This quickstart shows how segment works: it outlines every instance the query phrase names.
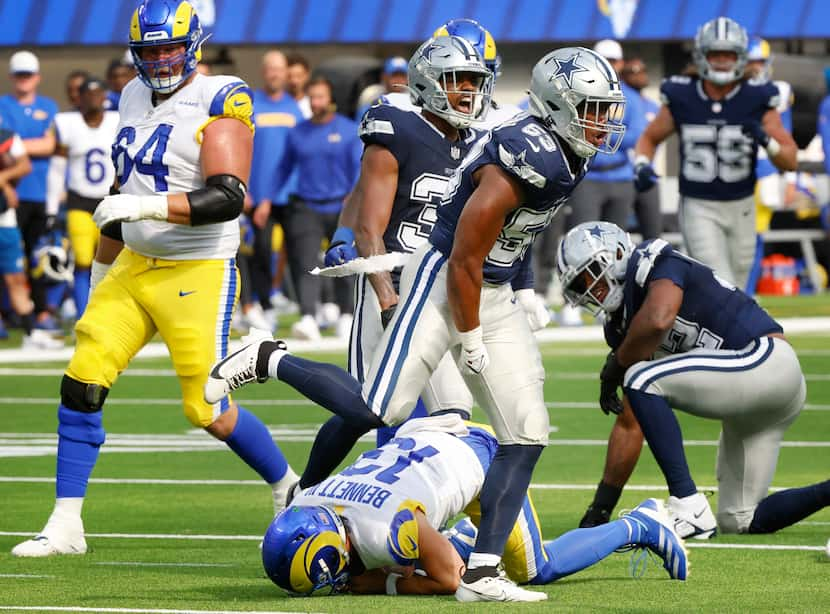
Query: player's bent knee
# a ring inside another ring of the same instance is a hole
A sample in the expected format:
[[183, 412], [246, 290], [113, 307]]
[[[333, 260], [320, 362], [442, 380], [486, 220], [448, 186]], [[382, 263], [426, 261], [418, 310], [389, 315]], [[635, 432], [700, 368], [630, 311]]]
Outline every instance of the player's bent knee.
[[91, 383], [84, 383], [72, 378], [68, 375], [64, 375], [61, 384], [61, 403], [64, 407], [78, 412], [89, 413], [93, 413], [102, 409], [105, 400], [110, 389], [102, 385]]
[[212, 425], [221, 416], [214, 418], [212, 407], [204, 403], [189, 402], [185, 401], [183, 405], [183, 411], [186, 418], [193, 426], [200, 428], [206, 428]]
[[748, 533], [755, 513], [755, 508], [744, 510], [737, 512], [718, 512], [716, 515], [718, 530], [721, 534], [727, 534]]

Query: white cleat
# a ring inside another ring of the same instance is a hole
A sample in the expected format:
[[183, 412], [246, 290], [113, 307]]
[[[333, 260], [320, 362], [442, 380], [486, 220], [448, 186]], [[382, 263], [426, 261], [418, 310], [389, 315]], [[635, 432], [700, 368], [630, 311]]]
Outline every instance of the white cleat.
[[22, 343], [22, 349], [27, 350], [31, 349], [46, 350], [54, 350], [61, 349], [65, 346], [63, 340], [54, 338], [48, 331], [40, 329], [33, 329], [29, 335], [24, 335]]
[[51, 532], [47, 534], [45, 529], [43, 533], [31, 539], [18, 544], [12, 549], [11, 554], [18, 557], [46, 557], [60, 555], [78, 555], [87, 553], [87, 545], [82, 532], [71, 535], [60, 535]]
[[703, 493], [698, 492], [693, 495], [682, 498], [670, 496], [666, 504], [667, 512], [673, 521], [675, 530], [679, 536], [685, 539], [691, 538], [698, 539], [709, 539], [715, 536], [717, 532], [717, 522], [706, 497]]
[[292, 336], [299, 339], [313, 341], [319, 341], [321, 338], [320, 328], [312, 315], [303, 315], [301, 319], [294, 323], [291, 328]]
[[495, 602], [533, 602], [546, 600], [548, 597], [546, 593], [531, 591], [521, 588], [508, 578], [503, 570], [499, 569], [495, 575], [487, 575], [473, 582], [467, 583], [462, 579], [455, 593], [457, 601], [468, 602], [488, 601]]
[[244, 344], [242, 348], [230, 354], [213, 365], [210, 371], [204, 387], [204, 398], [207, 403], [212, 404], [221, 400], [231, 392], [249, 383], [256, 381], [261, 383], [267, 381], [267, 375], [261, 377], [256, 374], [256, 367], [260, 348], [264, 342], [276, 343], [276, 349], [286, 349], [285, 343], [281, 341], [275, 341], [269, 332], [251, 328], [250, 334], [242, 338]]

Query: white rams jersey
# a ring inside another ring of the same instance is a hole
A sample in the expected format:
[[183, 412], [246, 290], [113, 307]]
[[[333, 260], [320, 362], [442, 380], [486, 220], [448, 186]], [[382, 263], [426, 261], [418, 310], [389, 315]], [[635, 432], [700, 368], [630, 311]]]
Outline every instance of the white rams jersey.
[[[481, 130], [489, 130], [512, 118], [517, 114], [521, 112], [520, 108], [514, 105], [502, 105], [492, 102], [491, 107], [482, 121], [473, 122], [472, 127]], [[394, 93], [385, 94], [382, 98], [383, 102], [390, 105], [403, 110], [419, 112], [421, 107], [415, 105], [411, 102], [410, 93], [394, 92]]]
[[[152, 90], [135, 78], [123, 90], [119, 104], [120, 122], [112, 154], [121, 193], [143, 195], [190, 192], [205, 186], [200, 164], [203, 130], [211, 122], [224, 116], [241, 120], [253, 130], [251, 119], [253, 107], [251, 90], [244, 82], [235, 76], [205, 76], [197, 73], [193, 80], [156, 105], [151, 101]], [[144, 255], [172, 260], [225, 259], [235, 257], [239, 244], [239, 225], [236, 219], [221, 223], [193, 226], [173, 224], [163, 221], [145, 220], [122, 224], [123, 241], [130, 249]]]
[[368, 570], [397, 564], [387, 545], [393, 518], [399, 510], [419, 508], [424, 512], [431, 527], [440, 528], [477, 498], [484, 480], [484, 470], [473, 449], [456, 435], [446, 432], [445, 425], [449, 422], [461, 435], [467, 432], [459, 417], [449, 415], [410, 420], [400, 428], [394, 439], [380, 448], [363, 453], [354, 464], [320, 483], [303, 491], [292, 500], [292, 505], [306, 506], [327, 505], [343, 518], [350, 534], [351, 542]]
[[58, 144], [66, 148], [68, 163], [68, 189], [86, 198], [95, 199], [102, 199], [109, 194], [109, 190], [113, 183], [115, 171], [110, 158], [113, 143], [118, 130], [119, 114], [115, 111], [105, 111], [101, 124], [96, 127], [89, 126], [79, 111], [57, 113], [54, 120]]

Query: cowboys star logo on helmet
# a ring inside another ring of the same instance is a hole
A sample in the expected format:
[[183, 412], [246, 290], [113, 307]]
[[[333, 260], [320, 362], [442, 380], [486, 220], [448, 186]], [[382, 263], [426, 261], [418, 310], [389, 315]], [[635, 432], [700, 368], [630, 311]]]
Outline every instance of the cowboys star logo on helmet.
[[573, 74], [577, 72], [588, 72], [587, 69], [581, 66], [576, 62], [579, 57], [579, 53], [566, 60], [561, 60], [558, 58], [552, 58], [557, 65], [557, 69], [552, 78], [556, 78], [563, 77], [569, 87], [573, 87]]

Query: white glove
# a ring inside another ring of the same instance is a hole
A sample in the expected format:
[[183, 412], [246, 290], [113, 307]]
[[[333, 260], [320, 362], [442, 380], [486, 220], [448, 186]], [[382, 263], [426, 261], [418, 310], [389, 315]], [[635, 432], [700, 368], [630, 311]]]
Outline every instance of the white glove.
[[93, 220], [100, 229], [114, 222], [132, 222], [147, 219], [166, 221], [168, 214], [168, 207], [167, 196], [162, 195], [144, 196], [139, 196], [128, 194], [118, 194], [105, 197], [98, 205], [93, 214]]
[[459, 332], [462, 348], [461, 357], [462, 369], [470, 374], [480, 374], [486, 369], [490, 362], [489, 355], [483, 341], [483, 337], [481, 325], [472, 330], [464, 332]]
[[514, 293], [519, 304], [526, 314], [531, 330], [535, 332], [544, 328], [550, 323], [551, 319], [550, 312], [546, 306], [541, 296], [537, 295], [533, 289], [529, 288], [519, 290]]
[[89, 295], [91, 296], [95, 288], [98, 284], [106, 275], [112, 265], [101, 263], [94, 259], [93, 259], [90, 276], [90, 286]]

